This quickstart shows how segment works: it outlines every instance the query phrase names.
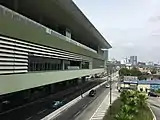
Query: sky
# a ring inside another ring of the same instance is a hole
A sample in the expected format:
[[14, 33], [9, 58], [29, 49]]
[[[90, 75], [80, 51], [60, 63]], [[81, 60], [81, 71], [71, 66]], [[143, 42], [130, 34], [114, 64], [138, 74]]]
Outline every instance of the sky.
[[122, 60], [123, 58], [128, 57], [134, 55], [138, 56], [138, 60], [146, 62], [151, 61], [156, 62], [160, 62], [160, 52], [159, 54], [160, 46], [160, 0], [73, 0], [82, 11], [100, 32], [112, 46], [113, 48], [109, 50], [109, 55], [110, 59], [114, 58], [118, 60]]

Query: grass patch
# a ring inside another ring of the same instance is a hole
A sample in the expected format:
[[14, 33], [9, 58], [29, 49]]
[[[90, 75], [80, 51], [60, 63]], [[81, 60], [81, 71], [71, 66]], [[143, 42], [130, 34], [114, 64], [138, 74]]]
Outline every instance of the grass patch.
[[108, 110], [106, 115], [104, 116], [103, 120], [115, 120], [115, 116], [120, 110], [121, 103], [120, 98], [119, 98], [115, 100], [112, 105]]
[[139, 110], [138, 114], [136, 115], [134, 119], [137, 120], [153, 120], [153, 116], [148, 106], [146, 108]]
[[[119, 113], [121, 106], [122, 103], [121, 102], [119, 97], [117, 100], [115, 100], [111, 107], [112, 108], [109, 108], [106, 114], [103, 119], [104, 120], [116, 120], [115, 117], [116, 114]], [[146, 107], [144, 108], [139, 110], [138, 114], [136, 116], [135, 114], [134, 120], [153, 120], [153, 116], [149, 108], [150, 107]], [[111, 113], [110, 111], [111, 109]]]

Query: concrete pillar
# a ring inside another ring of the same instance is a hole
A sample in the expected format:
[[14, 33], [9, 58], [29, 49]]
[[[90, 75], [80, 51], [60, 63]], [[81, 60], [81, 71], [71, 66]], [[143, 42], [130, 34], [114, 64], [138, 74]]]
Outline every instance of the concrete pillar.
[[55, 85], [53, 83], [50, 87], [51, 94], [52, 93], [53, 93], [55, 89]]
[[14, 10], [17, 11], [19, 6], [18, 0], [14, 0]]
[[85, 77], [82, 77], [82, 82], [84, 83], [86, 81]]
[[62, 60], [62, 70], [65, 70], [65, 67], [64, 60]]
[[2, 103], [0, 103], [0, 112], [2, 112]]
[[89, 69], [92, 69], [92, 61], [90, 61], [89, 64]]
[[81, 84], [82, 82], [82, 78], [78, 78], [78, 84]]
[[80, 63], [80, 69], [82, 69], [82, 60]]
[[43, 21], [43, 17], [41, 15], [39, 18], [39, 22], [42, 23]]

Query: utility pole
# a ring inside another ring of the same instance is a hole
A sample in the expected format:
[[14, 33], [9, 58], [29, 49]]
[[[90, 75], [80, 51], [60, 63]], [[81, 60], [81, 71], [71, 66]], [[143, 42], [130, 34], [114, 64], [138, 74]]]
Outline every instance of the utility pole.
[[112, 103], [112, 86], [111, 75], [109, 76], [110, 82], [110, 107]]
[[108, 80], [110, 84], [110, 94], [109, 92], [110, 96], [110, 113], [111, 115], [111, 111], [112, 97], [112, 84], [111, 77], [112, 71], [111, 73], [112, 69], [111, 63], [107, 63], [107, 69], [108, 67], [107, 71], [108, 75]]

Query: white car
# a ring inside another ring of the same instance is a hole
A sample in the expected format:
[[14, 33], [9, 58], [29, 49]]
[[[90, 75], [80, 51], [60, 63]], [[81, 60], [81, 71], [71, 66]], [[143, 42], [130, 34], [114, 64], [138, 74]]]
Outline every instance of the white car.
[[90, 80], [92, 78], [91, 74], [90, 76], [88, 76], [87, 75], [86, 80]]
[[110, 88], [110, 86], [109, 85], [105, 85], [106, 88]]

